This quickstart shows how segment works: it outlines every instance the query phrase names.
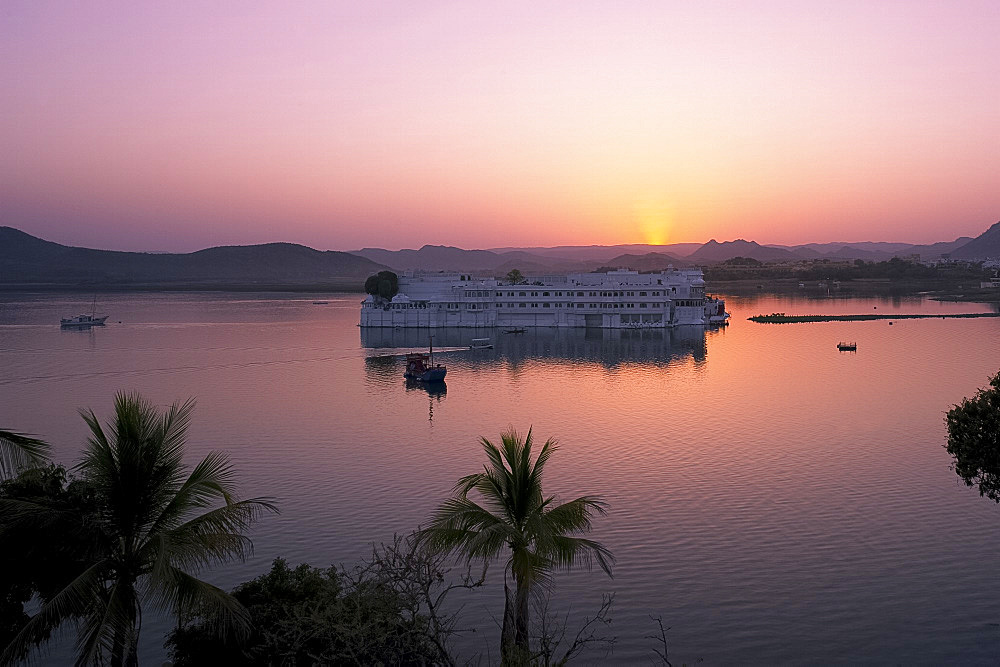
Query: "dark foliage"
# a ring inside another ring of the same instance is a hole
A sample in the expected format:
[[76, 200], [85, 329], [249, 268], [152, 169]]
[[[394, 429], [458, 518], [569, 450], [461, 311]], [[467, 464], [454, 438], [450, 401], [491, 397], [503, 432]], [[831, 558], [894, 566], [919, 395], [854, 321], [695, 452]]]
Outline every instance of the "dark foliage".
[[82, 572], [95, 547], [89, 525], [98, 504], [93, 487], [85, 482], [68, 477], [65, 468], [55, 465], [24, 470], [16, 477], [0, 483], [0, 503], [11, 501], [30, 504], [53, 510], [45, 513], [45, 521], [40, 525], [38, 514], [27, 518], [11, 511], [0, 514], [0, 641], [0, 647], [6, 646], [30, 619], [23, 606], [37, 593], [43, 602], [47, 602]]
[[980, 494], [1000, 503], [1000, 372], [990, 380], [989, 387], [980, 389], [972, 398], [967, 398], [947, 412], [946, 421], [948, 431], [947, 452], [954, 457], [953, 466], [956, 472], [968, 486], [977, 486]]
[[[262, 512], [275, 510], [265, 499], [240, 500], [235, 489], [235, 475], [226, 457], [212, 452], [190, 471], [183, 463], [185, 438], [193, 403], [176, 404], [162, 413], [139, 395], [118, 394], [115, 403], [115, 416], [103, 427], [92, 410], [80, 412], [92, 432], [78, 469], [82, 482], [67, 481], [64, 469], [51, 467], [27, 471], [3, 486], [0, 498], [0, 539], [10, 579], [1, 591], [9, 598], [10, 620], [17, 632], [0, 646], [0, 665], [18, 661], [49, 637], [51, 631], [69, 620], [77, 624], [77, 665], [104, 664], [119, 667], [135, 665], [143, 607], [154, 606], [177, 615], [195, 607], [212, 619], [214, 632], [243, 634], [250, 629], [245, 610], [233, 598], [192, 574], [208, 566], [249, 555], [253, 546], [244, 533]], [[31, 618], [16, 615], [16, 603], [37, 592], [43, 604]]]
[[723, 261], [721, 264], [727, 266], [763, 266], [763, 262], [754, 258], [738, 256]]
[[167, 644], [176, 667], [225, 664], [239, 667], [258, 666], [291, 666], [323, 664], [386, 664], [399, 665], [454, 664], [448, 650], [448, 640], [456, 631], [457, 614], [441, 612], [448, 593], [455, 588], [475, 588], [483, 584], [483, 577], [447, 577], [439, 556], [430, 555], [413, 541], [397, 538], [393, 544], [375, 549], [370, 560], [353, 569], [320, 569], [303, 564], [291, 569], [283, 559], [275, 560], [269, 573], [237, 587], [231, 594], [248, 609], [255, 630], [244, 644], [220, 638], [201, 617], [193, 617], [170, 635]]
[[521, 284], [525, 282], [525, 278], [520, 270], [515, 268], [516, 269], [512, 269], [506, 274], [505, 279], [509, 284], [513, 285], [517, 285]]
[[365, 283], [365, 292], [372, 295], [387, 300], [391, 300], [398, 292], [398, 276], [394, 273], [390, 271], [380, 271], [379, 273], [368, 277]]

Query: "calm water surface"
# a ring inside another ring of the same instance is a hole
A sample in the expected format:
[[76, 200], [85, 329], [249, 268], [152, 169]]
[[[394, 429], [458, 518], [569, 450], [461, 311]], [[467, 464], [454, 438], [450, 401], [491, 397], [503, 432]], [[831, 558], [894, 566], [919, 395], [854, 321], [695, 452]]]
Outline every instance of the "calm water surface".
[[[673, 662], [799, 664], [996, 664], [1000, 655], [1000, 508], [959, 484], [944, 450], [944, 412], [1000, 368], [1000, 321], [993, 319], [762, 325], [744, 319], [758, 313], [976, 312], [989, 306], [913, 300], [816, 300], [767, 296], [729, 298], [734, 323], [724, 330], [681, 329], [663, 333], [531, 330], [522, 336], [466, 331], [436, 332], [435, 346], [449, 369], [446, 389], [436, 393], [404, 385], [400, 353], [426, 344], [424, 332], [359, 330], [357, 295], [158, 294], [100, 295], [110, 326], [90, 331], [62, 331], [52, 322], [89, 307], [78, 295], [0, 294], [0, 425], [40, 435], [54, 444], [57, 461], [75, 462], [86, 435], [78, 407], [109, 415], [116, 390], [139, 390], [161, 405], [196, 395], [198, 404], [188, 443], [191, 462], [214, 448], [228, 451], [249, 494], [278, 496], [282, 515], [265, 518], [254, 534], [257, 554], [250, 562], [213, 570], [206, 578], [227, 588], [265, 571], [275, 556], [319, 565], [356, 561], [375, 542], [409, 531], [425, 520], [458, 478], [482, 467], [478, 436], [496, 437], [508, 424], [559, 440], [562, 448], [549, 464], [546, 487], [564, 500], [580, 493], [602, 494], [612, 506], [594, 532], [618, 557], [614, 581], [597, 572], [560, 573], [554, 591], [558, 609], [582, 614], [597, 608], [602, 592], [617, 592], [613, 629], [620, 639], [610, 659], [624, 663], [651, 663], [651, 614], [665, 618]], [[482, 630], [460, 644], [468, 654], [495, 648], [502, 599], [494, 587], [466, 598], [466, 614]], [[146, 621], [142, 645], [146, 663], [160, 664], [167, 621]], [[486, 351], [452, 350], [478, 336], [491, 336], [498, 346]], [[838, 340], [858, 341], [858, 353], [837, 353]], [[55, 664], [66, 656], [56, 648], [47, 658]]]

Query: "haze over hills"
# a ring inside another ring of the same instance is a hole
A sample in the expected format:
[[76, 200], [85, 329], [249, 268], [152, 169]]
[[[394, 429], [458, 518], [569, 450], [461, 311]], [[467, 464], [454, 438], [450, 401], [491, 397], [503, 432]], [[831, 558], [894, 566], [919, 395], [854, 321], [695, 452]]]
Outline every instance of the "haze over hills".
[[805, 244], [797, 246], [764, 245], [743, 239], [666, 245], [566, 246], [520, 249], [469, 250], [448, 246], [425, 245], [421, 248], [393, 251], [369, 247], [356, 252], [321, 251], [297, 244], [282, 243], [216, 247], [189, 253], [149, 253], [110, 251], [67, 246], [40, 239], [10, 227], [0, 227], [0, 285], [34, 285], [60, 287], [171, 287], [336, 286], [352, 287], [382, 269], [466, 272], [499, 276], [515, 268], [527, 275], [592, 271], [601, 267], [618, 267], [646, 271], [660, 270], [667, 267], [704, 266], [742, 256], [765, 262], [791, 262], [820, 259], [881, 261], [897, 256], [920, 255], [922, 259], [935, 259], [947, 254], [956, 259], [983, 259], [1000, 257], [1000, 222], [973, 240], [963, 236], [957, 240], [924, 245], [868, 242]]
[[10, 227], [0, 227], [0, 284], [31, 284], [80, 287], [84, 286], [123, 287], [146, 285], [201, 285], [206, 286], [301, 285], [363, 281], [365, 277], [387, 267], [361, 257], [344, 252], [315, 250], [301, 245], [282, 243], [247, 246], [223, 246], [182, 254], [108, 251], [67, 246], [43, 240]]
[[[896, 257], [917, 254], [926, 260], [938, 259], [971, 242], [971, 237], [960, 237], [952, 241], [924, 244], [881, 242], [843, 242], [813, 243], [790, 246], [765, 244], [740, 239], [720, 243], [714, 239], [706, 243], [682, 243], [661, 245], [629, 244], [606, 246], [505, 247], [486, 250], [470, 250], [441, 246], [425, 246], [418, 250], [391, 251], [377, 248], [366, 248], [354, 253], [402, 270], [500, 271], [515, 268], [531, 273], [586, 271], [602, 266], [621, 266], [643, 270], [653, 270], [646, 267], [659, 265], [665, 255], [675, 267], [697, 264], [710, 264], [741, 256], [767, 262], [827, 259], [846, 260], [884, 261]], [[977, 258], [983, 259], [1000, 255], [994, 252]]]
[[993, 225], [985, 232], [979, 236], [951, 252], [951, 256], [958, 259], [977, 259], [989, 257], [997, 258], [1000, 257], [1000, 221]]

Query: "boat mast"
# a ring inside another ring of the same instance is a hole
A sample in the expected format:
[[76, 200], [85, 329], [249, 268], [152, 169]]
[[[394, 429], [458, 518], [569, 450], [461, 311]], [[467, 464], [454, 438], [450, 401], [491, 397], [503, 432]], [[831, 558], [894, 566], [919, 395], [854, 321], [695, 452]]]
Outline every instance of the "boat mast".
[[433, 335], [429, 335], [429, 364], [433, 366]]

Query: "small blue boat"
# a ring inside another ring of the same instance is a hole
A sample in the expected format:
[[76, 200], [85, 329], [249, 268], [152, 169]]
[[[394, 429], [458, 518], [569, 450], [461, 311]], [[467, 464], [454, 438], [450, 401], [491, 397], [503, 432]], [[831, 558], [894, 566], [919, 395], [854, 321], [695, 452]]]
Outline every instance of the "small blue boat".
[[433, 382], [440, 382], [444, 381], [446, 373], [446, 367], [439, 364], [433, 365], [430, 354], [416, 353], [408, 353], [406, 356], [406, 369], [403, 376], [408, 379], [426, 383]]

